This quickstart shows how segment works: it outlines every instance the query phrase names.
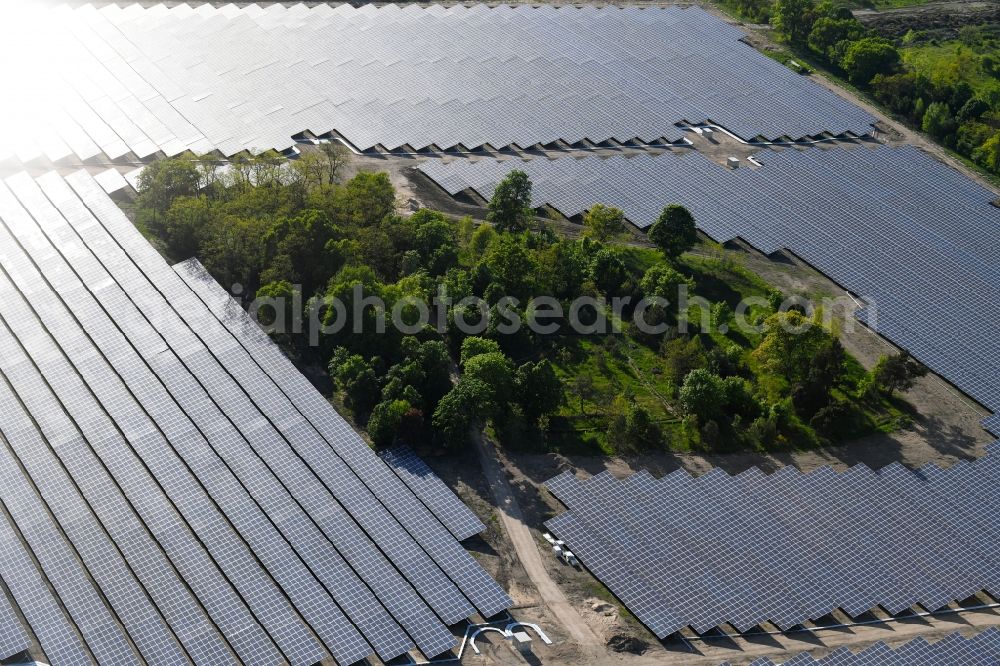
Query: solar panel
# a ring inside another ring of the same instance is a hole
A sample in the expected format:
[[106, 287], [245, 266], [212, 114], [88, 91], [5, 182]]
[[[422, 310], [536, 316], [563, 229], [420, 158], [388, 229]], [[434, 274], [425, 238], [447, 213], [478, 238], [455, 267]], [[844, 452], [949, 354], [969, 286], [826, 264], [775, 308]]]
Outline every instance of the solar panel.
[[463, 502], [456, 496], [411, 448], [403, 446], [383, 450], [379, 455], [439, 519], [459, 541], [464, 540], [481, 532], [487, 528]]
[[[228, 156], [243, 151], [284, 150], [295, 144], [291, 137], [307, 130], [319, 135], [335, 130], [359, 149], [533, 145], [558, 141], [677, 141], [685, 134], [676, 123], [714, 121], [745, 138], [870, 133], [873, 116], [742, 42], [743, 32], [697, 7], [629, 8], [464, 7], [398, 9], [390, 6], [369, 9], [340, 5], [245, 7], [200, 5], [196, 12], [181, 6], [28, 7], [17, 15], [25, 29], [11, 26], [10, 53], [21, 53], [23, 37], [52, 57], [20, 62], [20, 71], [0, 80], [9, 89], [30, 87], [1, 145], [12, 146], [9, 155], [27, 161], [43, 154], [54, 161], [75, 153], [82, 160], [102, 153], [110, 159], [219, 150]], [[108, 176], [107, 186], [121, 187], [119, 179]], [[43, 36], [30, 28], [46, 24]]]
[[[47, 656], [55, 663], [283, 663], [309, 665], [328, 657], [350, 664], [374, 653], [387, 662], [417, 647], [429, 658], [453, 648], [456, 639], [447, 626], [479, 610], [510, 607], [510, 600], [418, 498], [367, 446], [349, 448], [350, 462], [316, 464], [321, 454], [332, 459], [331, 441], [310, 424], [332, 418], [314, 414], [319, 393], [309, 405], [294, 401], [255, 364], [240, 342], [243, 331], [230, 332], [145, 242], [93, 178], [81, 171], [66, 181], [53, 173], [34, 180], [23, 173], [5, 180], [0, 192], [0, 400], [12, 407], [0, 414], [0, 470], [5, 488], [0, 526], [0, 575], [12, 599], [0, 595], [0, 625], [15, 601]], [[25, 649], [27, 637], [16, 622], [0, 628], [0, 651]], [[370, 482], [396, 478], [395, 486]]]
[[[1000, 478], [1000, 459], [989, 455], [973, 464], [958, 464], [929, 478], [896, 464], [876, 472], [860, 464], [842, 473], [825, 466], [805, 474], [789, 466], [767, 475], [755, 467], [733, 477], [718, 468], [695, 479], [680, 469], [658, 480], [644, 470], [620, 481], [605, 472], [582, 482], [567, 471], [544, 484], [569, 509], [545, 525], [661, 639], [688, 626], [701, 634], [727, 623], [744, 632], [767, 620], [784, 629], [821, 618], [838, 608], [855, 617], [880, 606], [895, 614], [919, 605], [933, 611], [993, 587], [999, 560], [990, 546], [999, 530], [997, 500], [989, 491]], [[880, 648], [865, 658], [879, 659]]]

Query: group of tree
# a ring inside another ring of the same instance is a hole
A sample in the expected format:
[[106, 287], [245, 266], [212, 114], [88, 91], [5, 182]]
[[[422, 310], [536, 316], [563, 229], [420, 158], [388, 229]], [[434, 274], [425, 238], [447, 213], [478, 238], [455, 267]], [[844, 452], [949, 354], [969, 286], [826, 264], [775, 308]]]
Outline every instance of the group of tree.
[[[655, 296], [674, 303], [681, 289], [698, 290], [683, 254], [698, 241], [692, 213], [678, 205], [667, 206], [648, 234], [657, 250], [634, 248], [616, 241], [625, 233], [623, 212], [598, 204], [587, 214], [581, 239], [561, 237], [535, 220], [528, 177], [516, 170], [499, 185], [489, 207], [490, 225], [422, 209], [406, 216], [396, 211], [395, 192], [386, 174], [361, 172], [344, 181], [339, 152], [324, 151], [302, 163], [285, 163], [268, 154], [238, 161], [223, 178], [212, 164], [185, 157], [161, 161], [144, 171], [135, 210], [137, 221], [174, 260], [196, 255], [223, 285], [241, 284], [248, 302], [255, 296], [289, 309], [269, 313], [272, 319], [297, 317], [291, 305], [303, 303], [305, 320], [321, 322], [328, 330], [314, 347], [306, 330], [287, 329], [275, 338], [303, 365], [325, 367], [343, 403], [379, 447], [398, 441], [458, 448], [483, 425], [545, 433], [552, 418], [578, 404], [585, 419], [596, 418], [619, 450], [641, 450], [666, 444], [659, 423], [668, 415], [652, 412], [625, 391], [601, 399], [592, 376], [565, 376], [563, 357], [579, 335], [567, 325], [571, 302], [584, 295], [598, 303], [628, 297], [623, 310], [613, 313], [590, 304], [578, 315], [589, 322], [613, 316], [630, 323], [636, 305]], [[834, 424], [845, 353], [823, 329], [792, 339], [773, 321], [754, 352], [729, 341], [718, 342], [708, 330], [677, 335], [680, 312], [657, 305], [645, 313], [647, 324], [665, 324], [665, 332], [650, 334], [627, 322], [622, 332], [601, 333], [613, 345], [644, 345], [656, 352], [677, 390], [670, 396], [706, 445], [750, 443], [764, 447], [789, 437], [816, 418]], [[564, 312], [545, 321], [555, 329], [541, 334], [522, 324], [513, 332], [500, 330], [504, 322], [529, 320], [528, 304], [535, 296], [553, 296]], [[871, 390], [890, 392], [904, 389], [913, 366], [887, 361], [872, 375]], [[432, 304], [443, 291], [449, 300], [434, 305], [429, 324], [404, 331], [386, 319], [398, 308], [406, 322], [415, 321], [415, 301]], [[711, 304], [711, 327], [722, 330], [734, 315], [730, 303]], [[761, 373], [781, 377], [788, 389], [776, 394], [760, 380]], [[487, 312], [461, 302], [469, 296], [479, 297]], [[624, 360], [608, 372], [633, 372]], [[376, 296], [385, 308], [367, 303]]]
[[[894, 113], [988, 171], [1000, 174], [1000, 86], [976, 90], [967, 82], [967, 78], [995, 79], [999, 73], [992, 54], [998, 50], [998, 40], [986, 28], [966, 27], [949, 62], [944, 62], [941, 71], [921, 71], [903, 62], [897, 42], [873, 33], [856, 20], [846, 6], [811, 0], [762, 0], [767, 6], [767, 13], [776, 31], [795, 50], [808, 52], [848, 79], [851, 83], [869, 92]], [[910, 34], [906, 39], [910, 42], [921, 37]]]

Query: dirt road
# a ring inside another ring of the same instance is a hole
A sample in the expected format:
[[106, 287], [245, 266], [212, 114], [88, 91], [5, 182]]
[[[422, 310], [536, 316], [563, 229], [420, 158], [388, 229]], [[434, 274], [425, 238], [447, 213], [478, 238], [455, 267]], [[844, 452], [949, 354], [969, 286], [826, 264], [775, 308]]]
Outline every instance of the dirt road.
[[523, 519], [523, 515], [505, 474], [494, 445], [479, 434], [475, 439], [483, 471], [491, 490], [495, 504], [499, 508], [502, 521], [522, 565], [546, 606], [556, 618], [566, 633], [580, 646], [603, 645], [600, 639], [570, 604], [567, 598], [546, 571], [534, 539]]

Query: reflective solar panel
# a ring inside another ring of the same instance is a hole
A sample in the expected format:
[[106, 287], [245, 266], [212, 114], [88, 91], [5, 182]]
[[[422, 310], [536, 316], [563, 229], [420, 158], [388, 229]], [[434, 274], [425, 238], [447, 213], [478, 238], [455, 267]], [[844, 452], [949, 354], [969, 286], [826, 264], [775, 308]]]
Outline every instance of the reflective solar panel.
[[[727, 623], [743, 632], [769, 621], [784, 629], [822, 618], [838, 608], [855, 617], [880, 606], [895, 614], [918, 606], [934, 611], [984, 590], [994, 593], [999, 558], [988, 544], [995, 543], [1000, 504], [991, 489], [1000, 479], [1000, 459], [993, 454], [971, 464], [961, 463], [930, 476], [894, 464], [876, 472], [860, 464], [842, 473], [825, 466], [806, 474], [788, 466], [767, 475], [755, 467], [733, 477], [719, 468], [695, 478], [680, 469], [658, 480], [643, 470], [619, 482], [606, 472], [582, 482], [568, 471], [546, 482], [546, 486], [569, 510], [544, 524], [658, 637], [665, 638], [688, 627], [702, 634]], [[864, 657], [877, 664], [880, 648]]]
[[[2, 87], [24, 91], [0, 139], [9, 157], [28, 161], [43, 156], [54, 161], [70, 157], [144, 158], [157, 154], [283, 150], [295, 145], [292, 137], [308, 130], [317, 135], [335, 131], [358, 149], [525, 147], [557, 141], [677, 141], [684, 135], [677, 123], [714, 121], [743, 138], [871, 133], [873, 116], [752, 48], [739, 29], [699, 8], [464, 7], [378, 7], [270, 5], [266, 8], [203, 5], [66, 7], [30, 4], [19, 14], [0, 45], [14, 56], [31, 47], [50, 57], [24, 60], [0, 75]], [[106, 186], [119, 187], [120, 180], [108, 175]]]
[[52, 663], [313, 664], [324, 659], [351, 664], [375, 654], [386, 662], [418, 648], [430, 658], [456, 646], [450, 625], [479, 612], [495, 614], [511, 606], [511, 600], [459, 544], [444, 523], [469, 517], [434, 484], [411, 480], [420, 497], [371, 451], [317, 392], [313, 396], [291, 377], [295, 369], [272, 358], [268, 367], [282, 375], [280, 385], [256, 363], [240, 341], [248, 330], [230, 330], [212, 310], [155, 252], [106, 195], [106, 187], [83, 171], [69, 177], [14, 175], [0, 184], [0, 402], [10, 406], [0, 414], [0, 475], [4, 489], [0, 519], [0, 576], [11, 596], [0, 595], [0, 651], [5, 656], [30, 647], [10, 604], [16, 603]]

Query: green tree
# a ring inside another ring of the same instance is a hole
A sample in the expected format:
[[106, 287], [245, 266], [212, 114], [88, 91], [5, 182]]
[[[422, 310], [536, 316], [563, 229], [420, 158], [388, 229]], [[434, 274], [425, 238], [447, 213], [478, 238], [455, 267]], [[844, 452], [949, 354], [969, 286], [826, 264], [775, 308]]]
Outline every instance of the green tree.
[[596, 252], [589, 266], [589, 277], [602, 292], [609, 295], [618, 295], [625, 281], [629, 278], [628, 269], [616, 250], [605, 246]]
[[691, 214], [684, 206], [677, 204], [672, 204], [665, 207], [658, 219], [650, 228], [648, 234], [650, 239], [664, 254], [670, 261], [675, 261], [685, 252], [691, 249], [697, 241], [697, 232], [695, 220]]
[[513, 170], [503, 178], [497, 186], [488, 205], [489, 210], [488, 219], [495, 226], [497, 230], [518, 233], [528, 229], [533, 216], [532, 199], [532, 185], [526, 173], [520, 170]]
[[864, 34], [864, 27], [855, 18], [833, 18], [826, 15], [817, 19], [813, 24], [808, 37], [808, 43], [811, 49], [822, 56], [832, 61], [837, 60], [840, 49], [847, 47], [838, 47], [842, 42], [856, 40]]
[[177, 197], [186, 196], [194, 196], [198, 193], [201, 181], [201, 175], [196, 160], [183, 156], [156, 161], [144, 168], [138, 179], [138, 187], [137, 208], [151, 211], [155, 214], [163, 215]]
[[387, 173], [360, 172], [336, 191], [339, 192], [338, 201], [341, 214], [348, 216], [354, 223], [363, 226], [371, 226], [375, 225], [393, 213], [395, 209], [395, 192]]
[[624, 212], [620, 209], [595, 203], [586, 213], [583, 218], [584, 236], [602, 242], [606, 242], [624, 233]]
[[460, 362], [463, 366], [472, 358], [481, 354], [496, 353], [500, 353], [500, 346], [496, 341], [476, 336], [471, 336], [464, 339], [461, 346], [460, 355]]
[[378, 403], [372, 411], [366, 428], [376, 447], [382, 448], [392, 445], [396, 437], [401, 422], [403, 418], [411, 408], [410, 404], [404, 400], [389, 400]]
[[764, 370], [778, 374], [793, 383], [801, 381], [807, 376], [813, 359], [821, 348], [829, 344], [831, 337], [827, 331], [798, 311], [791, 310], [772, 315], [765, 320], [763, 340], [752, 354]]
[[724, 410], [727, 400], [727, 389], [723, 379], [705, 369], [694, 369], [685, 378], [678, 395], [680, 405], [685, 413], [695, 415], [703, 423], [710, 421], [717, 421], [724, 416]]
[[846, 72], [851, 83], [861, 86], [867, 86], [877, 74], [887, 75], [893, 73], [899, 66], [901, 58], [899, 52], [889, 41], [879, 37], [866, 37], [850, 43], [845, 52], [841, 61], [841, 65]]
[[677, 302], [679, 289], [682, 285], [690, 288], [694, 288], [694, 282], [683, 275], [671, 266], [664, 263], [657, 263], [647, 269], [640, 281], [639, 286], [640, 290], [645, 297], [650, 298], [656, 297], [666, 299], [672, 302]]
[[904, 351], [898, 354], [880, 357], [871, 374], [875, 386], [890, 396], [899, 391], [907, 391], [913, 387], [916, 380], [928, 374], [928, 369], [910, 356], [907, 352]]
[[492, 416], [496, 410], [496, 406], [493, 402], [493, 390], [481, 380], [463, 376], [453, 389], [440, 400], [433, 414], [432, 423], [447, 448], [456, 449], [466, 443], [470, 429], [475, 426], [480, 426], [485, 418]]
[[449, 269], [455, 266], [458, 261], [458, 245], [455, 226], [440, 213], [426, 209], [421, 209], [410, 217], [410, 224], [415, 227], [414, 238], [415, 248], [419, 253], [424, 266], [432, 276], [442, 275]]
[[972, 158], [979, 165], [995, 173], [1000, 173], [1000, 132], [995, 133], [980, 146], [973, 151]]
[[544, 359], [535, 363], [528, 362], [520, 366], [517, 370], [515, 380], [516, 396], [523, 413], [535, 422], [542, 417], [556, 412], [566, 402], [562, 384], [550, 362]]
[[534, 285], [534, 277], [537, 271], [537, 267], [531, 254], [521, 238], [507, 234], [499, 236], [490, 246], [482, 262], [493, 282], [499, 286], [503, 295], [526, 299], [530, 296]]
[[260, 217], [246, 217], [230, 215], [218, 220], [201, 244], [201, 258], [206, 268], [223, 285], [242, 284], [246, 293], [255, 293], [260, 285], [260, 276], [267, 263], [267, 236], [271, 223], [268, 219]]
[[381, 390], [378, 379], [371, 365], [360, 355], [347, 353], [346, 349], [341, 348], [334, 355], [330, 363], [330, 373], [335, 385], [339, 386], [345, 393], [345, 402], [357, 413], [368, 413], [373, 408], [380, 397]]
[[491, 392], [491, 402], [501, 409], [505, 408], [510, 402], [513, 395], [515, 370], [512, 361], [500, 352], [491, 352], [471, 357], [464, 365], [464, 376], [481, 381], [489, 387]]
[[270, 267], [264, 271], [261, 279], [265, 282], [284, 280], [301, 285], [303, 293], [310, 297], [326, 286], [330, 279], [341, 267], [345, 260], [336, 241], [338, 237], [337, 231], [322, 212], [309, 209], [291, 217], [280, 218], [269, 231], [265, 239], [272, 257]]
[[941, 102], [933, 102], [927, 108], [924, 114], [921, 124], [922, 130], [940, 141], [955, 131], [955, 122], [948, 104]]
[[793, 44], [800, 45], [806, 43], [812, 28], [815, 17], [815, 4], [813, 0], [778, 0], [774, 3], [771, 13], [771, 22], [777, 32], [787, 41]]
[[203, 238], [211, 235], [216, 215], [215, 208], [207, 197], [203, 196], [182, 196], [175, 199], [163, 215], [159, 216], [153, 224], [153, 231], [165, 241], [167, 253], [173, 258], [183, 259], [200, 255], [200, 244]]
[[646, 450], [662, 442], [662, 434], [648, 411], [636, 402], [632, 396], [618, 395], [612, 403], [610, 410], [611, 414], [607, 431], [607, 439], [617, 452], [636, 452]]

